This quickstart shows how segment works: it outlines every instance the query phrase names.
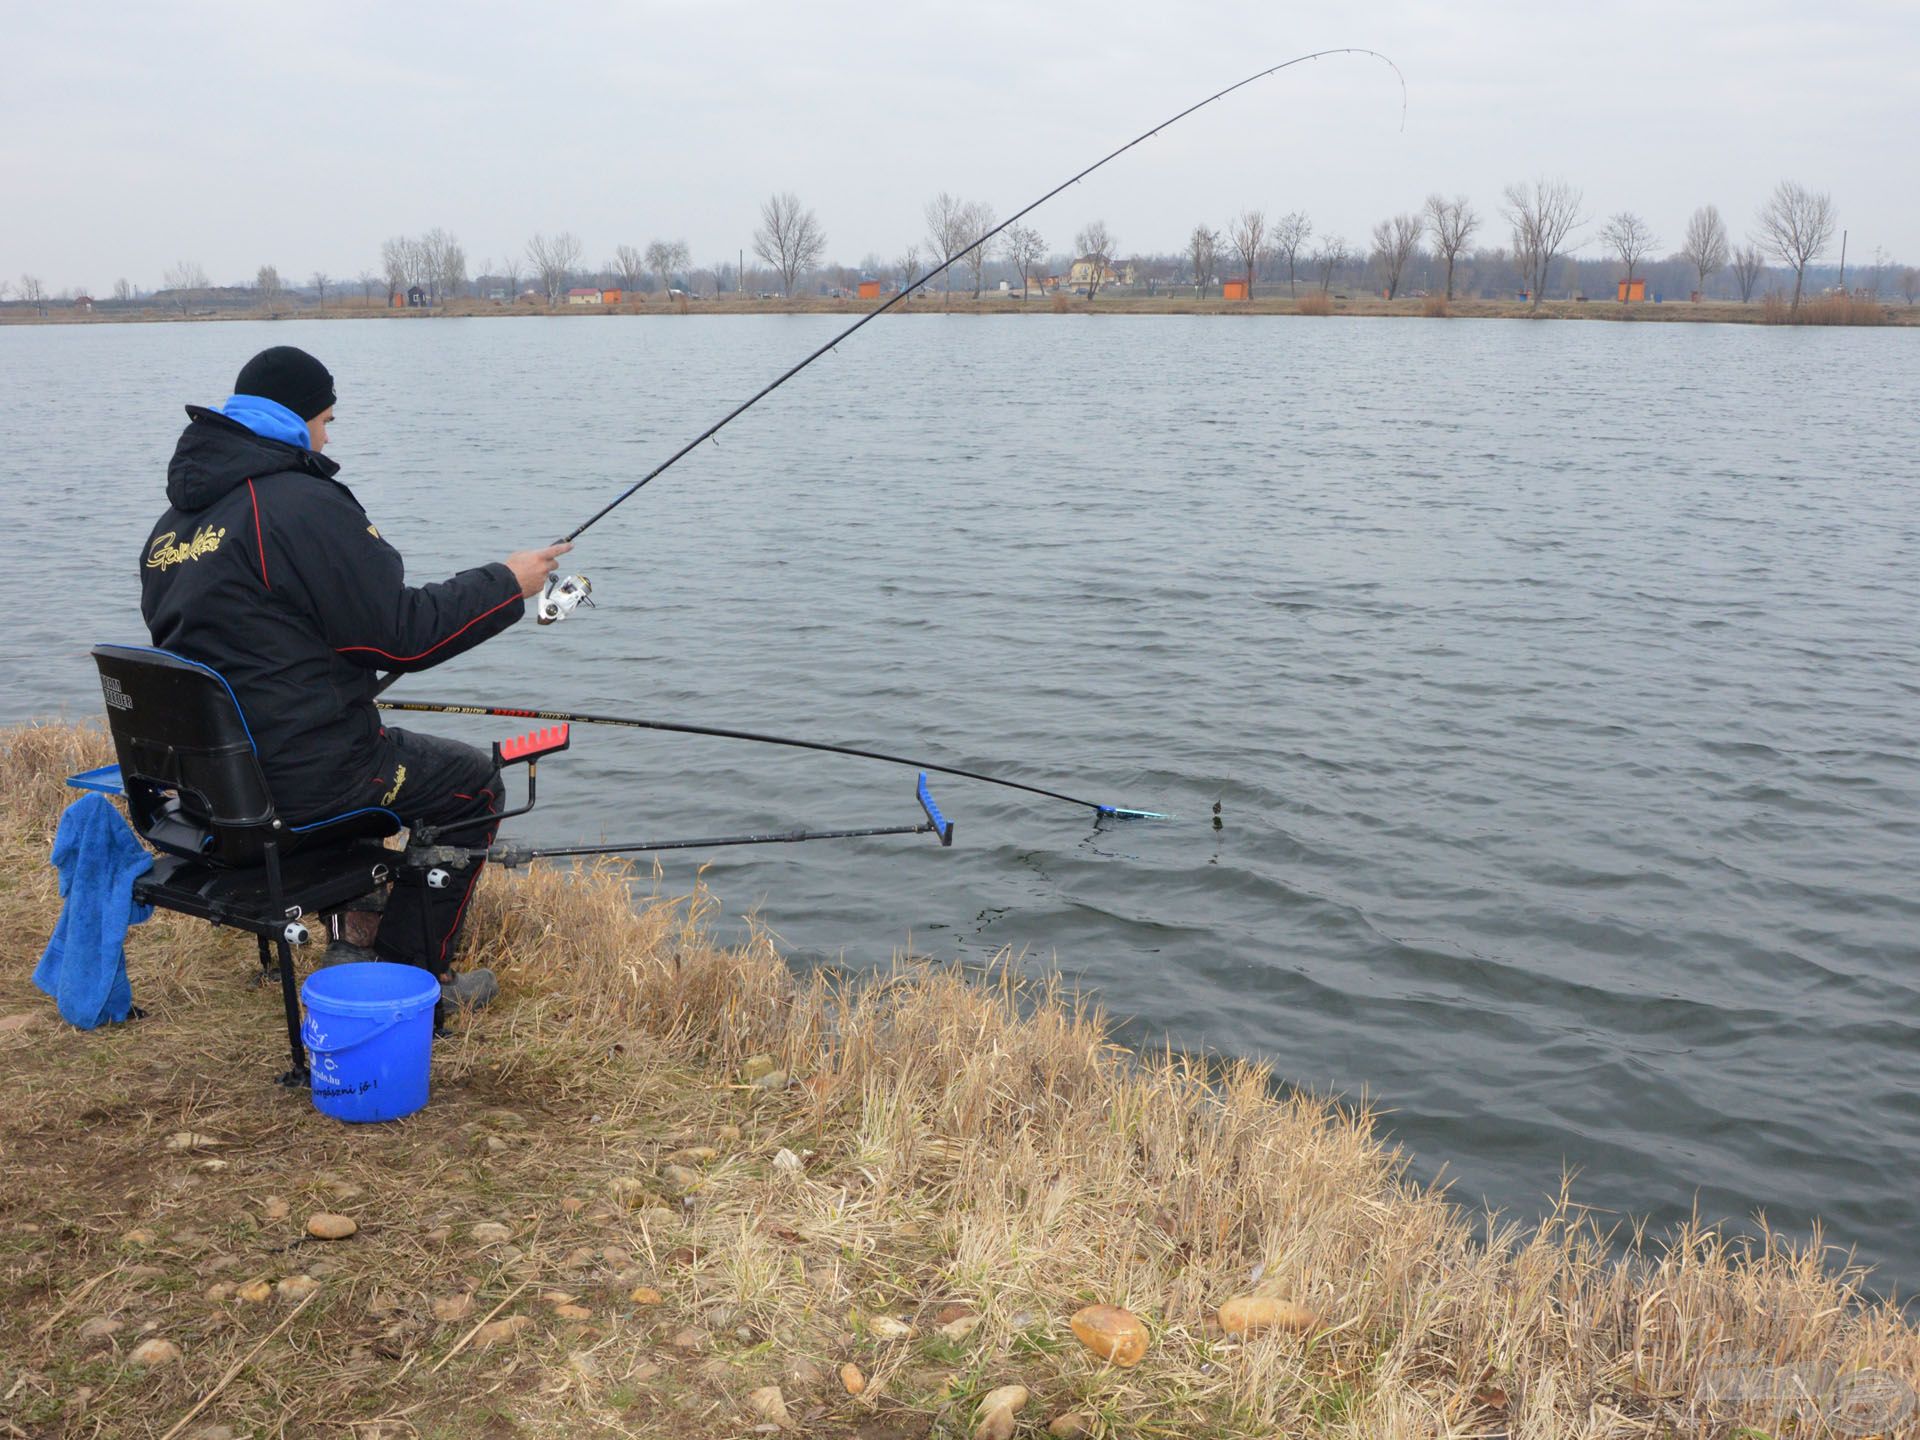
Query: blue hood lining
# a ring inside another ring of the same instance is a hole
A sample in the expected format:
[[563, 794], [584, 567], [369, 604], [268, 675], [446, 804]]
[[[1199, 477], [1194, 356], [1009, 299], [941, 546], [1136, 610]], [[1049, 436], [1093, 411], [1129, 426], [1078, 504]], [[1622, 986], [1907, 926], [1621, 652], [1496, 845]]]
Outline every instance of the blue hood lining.
[[219, 413], [235, 421], [260, 436], [304, 449], [309, 448], [311, 438], [307, 422], [286, 406], [262, 396], [235, 394], [226, 401]]

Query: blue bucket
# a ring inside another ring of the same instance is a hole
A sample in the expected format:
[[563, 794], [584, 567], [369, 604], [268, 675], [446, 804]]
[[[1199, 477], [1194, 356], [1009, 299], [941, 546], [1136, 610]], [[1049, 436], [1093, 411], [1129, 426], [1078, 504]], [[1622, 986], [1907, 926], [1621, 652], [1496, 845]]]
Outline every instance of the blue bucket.
[[301, 1035], [309, 1055], [311, 1092], [316, 1109], [339, 1120], [352, 1123], [392, 1120], [416, 1112], [427, 1104], [434, 1007], [440, 996], [440, 985], [428, 972], [410, 965], [381, 962], [360, 962], [332, 966], [312, 973], [300, 991], [307, 1011]]

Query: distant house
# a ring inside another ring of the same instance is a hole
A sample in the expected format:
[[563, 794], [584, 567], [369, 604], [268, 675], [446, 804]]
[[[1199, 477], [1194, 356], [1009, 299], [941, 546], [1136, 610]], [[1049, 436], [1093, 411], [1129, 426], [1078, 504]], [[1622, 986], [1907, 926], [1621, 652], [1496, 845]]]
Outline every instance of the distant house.
[[858, 281], [857, 294], [859, 299], [866, 300], [880, 299], [881, 291], [881, 281], [873, 278], [866, 278]]
[[1065, 282], [1069, 288], [1084, 290], [1096, 285], [1105, 286], [1119, 283], [1119, 276], [1110, 264], [1090, 257], [1083, 257], [1073, 261]]
[[566, 302], [570, 305], [599, 305], [604, 304], [603, 291], [596, 287], [573, 287], [566, 292]]
[[75, 297], [72, 303], [75, 309], [85, 312], [92, 312], [94, 305], [94, 301], [90, 296], [82, 294]]
[[427, 295], [423, 287], [416, 285], [409, 287], [406, 293], [406, 305], [410, 308], [425, 308], [427, 304]]
[[1224, 281], [1222, 285], [1222, 299], [1232, 301], [1236, 300], [1243, 301], [1250, 298], [1248, 283], [1243, 279]]
[[1617, 282], [1617, 298], [1621, 303], [1634, 302], [1643, 302], [1647, 299], [1645, 280], [1637, 278], [1630, 281], [1624, 279]]
[[623, 294], [622, 290], [618, 288], [609, 288], [602, 291], [602, 303], [606, 305], [617, 305], [621, 302]]
[[496, 286], [488, 289], [485, 293], [485, 298], [494, 302], [504, 302], [511, 298], [509, 291], [504, 287]]

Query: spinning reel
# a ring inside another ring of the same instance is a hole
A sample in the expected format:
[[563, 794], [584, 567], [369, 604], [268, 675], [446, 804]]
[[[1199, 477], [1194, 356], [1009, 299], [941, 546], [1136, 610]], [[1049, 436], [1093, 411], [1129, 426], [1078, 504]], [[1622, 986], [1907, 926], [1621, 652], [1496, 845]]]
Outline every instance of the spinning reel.
[[538, 624], [545, 626], [563, 620], [582, 604], [592, 607], [590, 581], [584, 576], [574, 575], [556, 576], [549, 579], [538, 599], [536, 611]]

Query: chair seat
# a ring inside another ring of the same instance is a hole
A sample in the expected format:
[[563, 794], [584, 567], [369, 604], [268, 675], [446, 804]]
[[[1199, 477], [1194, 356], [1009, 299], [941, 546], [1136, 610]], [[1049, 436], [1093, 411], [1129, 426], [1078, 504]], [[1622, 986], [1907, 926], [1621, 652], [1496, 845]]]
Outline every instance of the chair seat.
[[275, 934], [294, 916], [337, 910], [390, 882], [398, 854], [375, 841], [363, 840], [344, 846], [298, 850], [281, 861], [281, 913], [275, 914], [265, 868], [230, 869], [172, 855], [158, 856], [153, 869], [134, 883], [134, 901], [265, 934]]

